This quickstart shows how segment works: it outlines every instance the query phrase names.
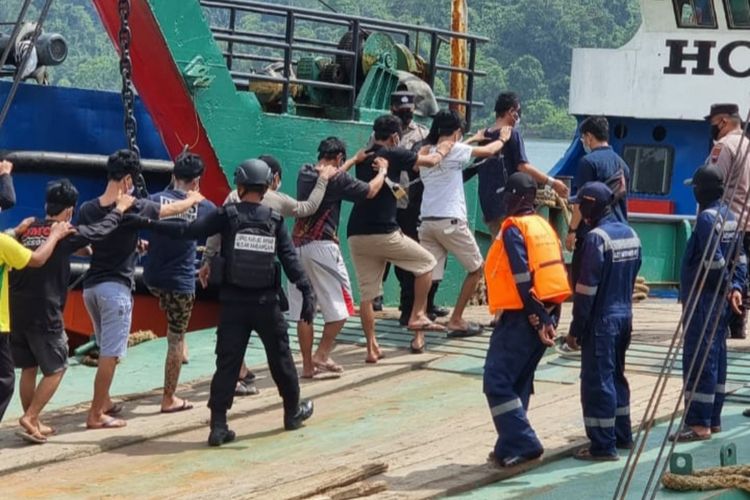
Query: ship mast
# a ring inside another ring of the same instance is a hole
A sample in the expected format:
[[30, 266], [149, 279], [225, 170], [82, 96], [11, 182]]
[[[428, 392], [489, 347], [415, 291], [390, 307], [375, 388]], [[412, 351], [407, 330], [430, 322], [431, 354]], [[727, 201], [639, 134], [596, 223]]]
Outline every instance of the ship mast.
[[[451, 0], [451, 30], [458, 33], [467, 33], [468, 13], [467, 0]], [[455, 68], [467, 68], [467, 45], [466, 40], [455, 37], [451, 37], [451, 65]], [[450, 78], [450, 98], [458, 100], [466, 100], [466, 75], [452, 70]], [[453, 103], [450, 107], [465, 115], [466, 111], [465, 106]]]

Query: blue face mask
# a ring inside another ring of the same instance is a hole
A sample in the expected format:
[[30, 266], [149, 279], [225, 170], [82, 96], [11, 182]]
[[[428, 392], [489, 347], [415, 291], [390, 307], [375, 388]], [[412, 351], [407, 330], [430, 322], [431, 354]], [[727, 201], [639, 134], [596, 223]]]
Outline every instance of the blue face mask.
[[580, 140], [581, 141], [583, 148], [586, 154], [592, 153], [591, 152], [592, 150], [590, 146], [587, 145], [582, 136]]

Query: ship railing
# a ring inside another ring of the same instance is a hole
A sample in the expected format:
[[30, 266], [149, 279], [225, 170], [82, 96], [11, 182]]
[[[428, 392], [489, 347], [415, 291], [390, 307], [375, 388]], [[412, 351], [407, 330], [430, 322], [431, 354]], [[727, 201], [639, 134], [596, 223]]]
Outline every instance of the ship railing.
[[[393, 36], [395, 40], [421, 56], [426, 50], [419, 42], [427, 37], [426, 71], [426, 81], [434, 90], [437, 73], [448, 73], [448, 80], [452, 74], [466, 75], [466, 99], [457, 99], [436, 94], [436, 99], [439, 103], [464, 106], [466, 122], [470, 127], [473, 109], [483, 107], [484, 103], [473, 99], [475, 79], [487, 73], [475, 69], [478, 43], [488, 42], [487, 38], [448, 30], [309, 9], [245, 0], [201, 0], [201, 5], [209, 12], [221, 12], [224, 26], [212, 22], [211, 29], [216, 41], [225, 43], [223, 54], [236, 86], [243, 90], [248, 90], [251, 81], [275, 82], [282, 85], [281, 112], [286, 114], [292, 85], [303, 85], [316, 88], [341, 90], [348, 93], [351, 120], [356, 118], [357, 79], [356, 72], [360, 62], [360, 36], [365, 32], [384, 32]], [[310, 53], [344, 57], [353, 62], [353, 75], [349, 83], [336, 83], [292, 78], [290, 69], [297, 64], [295, 53]], [[337, 42], [300, 35], [297, 31], [298, 21], [305, 21], [328, 27], [346, 27], [353, 33], [351, 50], [338, 48]], [[244, 30], [238, 25], [242, 15], [248, 13], [277, 17], [283, 20], [283, 33], [261, 32]], [[438, 62], [442, 45], [449, 45], [452, 39], [466, 41], [468, 52], [468, 63], [466, 68]], [[283, 63], [282, 77], [276, 77], [239, 69], [237, 61], [272, 63]], [[256, 47], [256, 53], [247, 52], [246, 46]], [[268, 52], [283, 52], [283, 57], [273, 56]]]

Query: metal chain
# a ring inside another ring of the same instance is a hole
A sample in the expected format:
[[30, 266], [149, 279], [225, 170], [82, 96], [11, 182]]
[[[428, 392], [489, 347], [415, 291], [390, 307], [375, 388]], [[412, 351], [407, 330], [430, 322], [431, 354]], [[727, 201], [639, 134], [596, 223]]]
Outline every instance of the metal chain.
[[[120, 22], [120, 29], [118, 35], [120, 54], [120, 71], [122, 79], [122, 88], [121, 93], [124, 110], [124, 125], [128, 148], [140, 158], [140, 151], [137, 144], [137, 122], [134, 111], [135, 103], [135, 94], [132, 82], [132, 64], [130, 51], [132, 36], [129, 23], [131, 11], [131, 0], [118, 0], [118, 7]], [[135, 189], [135, 193], [138, 198], [144, 198], [148, 196], [145, 181], [139, 168], [138, 173], [132, 177]]]

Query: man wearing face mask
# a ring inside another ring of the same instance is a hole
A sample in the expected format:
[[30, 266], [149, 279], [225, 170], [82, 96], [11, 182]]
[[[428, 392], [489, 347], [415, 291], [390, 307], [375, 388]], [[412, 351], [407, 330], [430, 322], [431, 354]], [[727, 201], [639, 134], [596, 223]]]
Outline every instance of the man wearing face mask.
[[[123, 427], [127, 422], [112, 416], [122, 410], [120, 405], [114, 405], [109, 394], [118, 359], [126, 355], [131, 323], [132, 301], [132, 291], [134, 287], [140, 224], [126, 223], [122, 224], [105, 239], [92, 243], [93, 253], [90, 266], [83, 281], [84, 303], [92, 321], [100, 352], [94, 386], [94, 394], [87, 420], [87, 428], [92, 429]], [[83, 203], [80, 209], [79, 224], [90, 225], [103, 219], [113, 210], [121, 193], [132, 193], [134, 189], [134, 177], [140, 174], [140, 162], [138, 156], [130, 150], [119, 150], [108, 158], [106, 168], [108, 181], [104, 192], [100, 197]], [[205, 198], [194, 190], [184, 199], [168, 205], [160, 205], [152, 200], [138, 199], [127, 213], [150, 219], [154, 219], [177, 216]]]
[[[98, 222], [89, 226], [76, 226], [74, 234], [58, 242], [49, 259], [43, 266], [35, 268], [28, 267], [10, 273], [10, 306], [12, 322], [11, 337], [11, 349], [15, 366], [22, 370], [19, 389], [24, 415], [18, 420], [22, 428], [18, 433], [24, 440], [38, 444], [45, 443], [54, 430], [40, 421], [40, 414], [56, 391], [66, 370], [68, 357], [68, 342], [63, 323], [63, 312], [67, 296], [70, 273], [70, 256], [92, 242], [104, 239], [117, 228], [124, 214], [136, 200], [131, 196], [122, 193], [117, 199], [114, 209]], [[78, 191], [67, 178], [47, 184], [45, 206], [46, 218], [33, 220], [17, 238], [25, 248], [35, 251], [51, 238], [51, 227], [57, 223], [67, 223], [71, 221], [78, 198]], [[37, 385], [38, 370], [43, 376]]]
[[515, 92], [503, 92], [497, 98], [494, 109], [496, 117], [495, 124], [491, 127], [480, 131], [465, 142], [469, 144], [475, 143], [486, 144], [501, 137], [501, 130], [505, 127], [512, 127], [512, 132], [501, 154], [492, 156], [474, 164], [464, 172], [464, 181], [467, 181], [477, 174], [479, 178], [478, 193], [484, 220], [493, 238], [497, 236], [504, 217], [503, 190], [509, 176], [517, 172], [526, 172], [540, 185], [547, 185], [556, 191], [560, 196], [567, 197], [568, 189], [564, 183], [547, 175], [530, 163], [526, 154], [523, 138], [518, 127], [521, 121], [522, 110], [520, 98]]
[[631, 425], [629, 404], [630, 392], [625, 373], [625, 355], [631, 339], [632, 325], [632, 297], [635, 280], [641, 265], [641, 243], [634, 230], [616, 218], [611, 208], [615, 195], [605, 183], [591, 182], [581, 186], [572, 202], [578, 204], [583, 221], [591, 228], [581, 242], [582, 264], [575, 286], [573, 318], [566, 341], [570, 349], [581, 349], [581, 400], [586, 434], [591, 446], [577, 451], [575, 458], [588, 461], [615, 461], [619, 459], [617, 449], [628, 449], [632, 447]]
[[370, 182], [376, 175], [375, 165], [380, 157], [387, 162], [387, 176], [385, 181], [389, 188], [383, 189], [373, 198], [356, 202], [352, 210], [348, 224], [348, 240], [360, 290], [360, 314], [367, 341], [367, 363], [376, 363], [381, 356], [375, 333], [373, 300], [382, 294], [382, 282], [386, 264], [391, 263], [414, 275], [414, 301], [407, 327], [415, 332], [411, 351], [418, 353], [424, 349], [423, 330], [443, 330], [426, 316], [427, 297], [432, 284], [432, 271], [436, 263], [434, 257], [415, 240], [407, 236], [400, 230], [397, 220], [397, 194], [391, 190], [399, 183], [401, 173], [411, 171], [420, 166], [434, 167], [446, 156], [453, 145], [448, 142], [441, 145], [432, 154], [421, 155], [399, 146], [402, 129], [401, 119], [392, 115], [385, 115], [376, 119], [373, 126], [375, 144], [367, 151], [375, 153], [356, 166], [356, 178], [364, 182]]
[[546, 220], [534, 211], [537, 184], [528, 174], [517, 172], [510, 176], [505, 187], [504, 201], [507, 216], [488, 254], [485, 269], [490, 312], [494, 314], [503, 311], [493, 331], [484, 367], [484, 390], [498, 435], [490, 460], [501, 467], [511, 467], [538, 457], [543, 453], [543, 447], [531, 426], [527, 416], [530, 397], [533, 392], [534, 372], [547, 347], [553, 345], [560, 316], [561, 304], [571, 293], [558, 236]]
[[[748, 209], [744, 209], [750, 187], [750, 154], [748, 154], [748, 138], [744, 137], [742, 131], [742, 121], [737, 104], [713, 104], [710, 109], [710, 113], [704, 118], [710, 123], [711, 135], [714, 145], [705, 164], [719, 169], [725, 181], [725, 188], [731, 197], [730, 208], [739, 221], [739, 230], [743, 235], [743, 247], [746, 254], [750, 251], [750, 219]], [[730, 332], [731, 338], [742, 339], [746, 337], [745, 333], [747, 310], [750, 303], [750, 290], [746, 284], [743, 289], [744, 303], [742, 309], [742, 314], [733, 314], [730, 320]]]
[[[627, 187], [629, 183], [630, 173], [629, 167], [621, 157], [616, 153], [608, 143], [609, 135], [609, 125], [607, 119], [603, 116], [591, 116], [582, 121], [580, 127], [580, 140], [586, 154], [580, 159], [573, 182], [574, 188], [578, 189], [587, 183], [596, 181], [606, 183], [613, 192], [615, 197], [612, 208], [613, 215], [619, 222], [627, 223]], [[583, 242], [590, 228], [583, 220], [578, 204], [573, 204], [572, 209], [572, 215], [565, 244], [567, 250], [573, 252], [571, 268], [573, 281], [575, 283], [579, 274], [581, 263], [581, 251], [576, 241]]]
[[[731, 310], [741, 315], [742, 292], [745, 282], [747, 270], [745, 252], [740, 252], [733, 274], [729, 274], [735, 257], [739, 235], [736, 219], [722, 199], [725, 188], [723, 176], [719, 170], [705, 165], [700, 167], [686, 183], [692, 186], [699, 210], [694, 229], [689, 239], [682, 259], [680, 279], [680, 301], [684, 310], [695, 310], [689, 323], [684, 324], [683, 379], [686, 385], [686, 405], [690, 395], [692, 402], [686, 411], [685, 427], [670, 438], [679, 442], [704, 440], [721, 431], [721, 413], [726, 393], [725, 387], [727, 372], [727, 350], [726, 333]], [[691, 295], [694, 282], [700, 277], [706, 276], [702, 287]], [[691, 374], [686, 373], [694, 357], [697, 361]], [[730, 290], [726, 300], [722, 299], [728, 286]], [[713, 250], [713, 254], [705, 255], [706, 248]], [[698, 368], [705, 357], [705, 361], [699, 373]], [[714, 325], [718, 326], [712, 339]]]

